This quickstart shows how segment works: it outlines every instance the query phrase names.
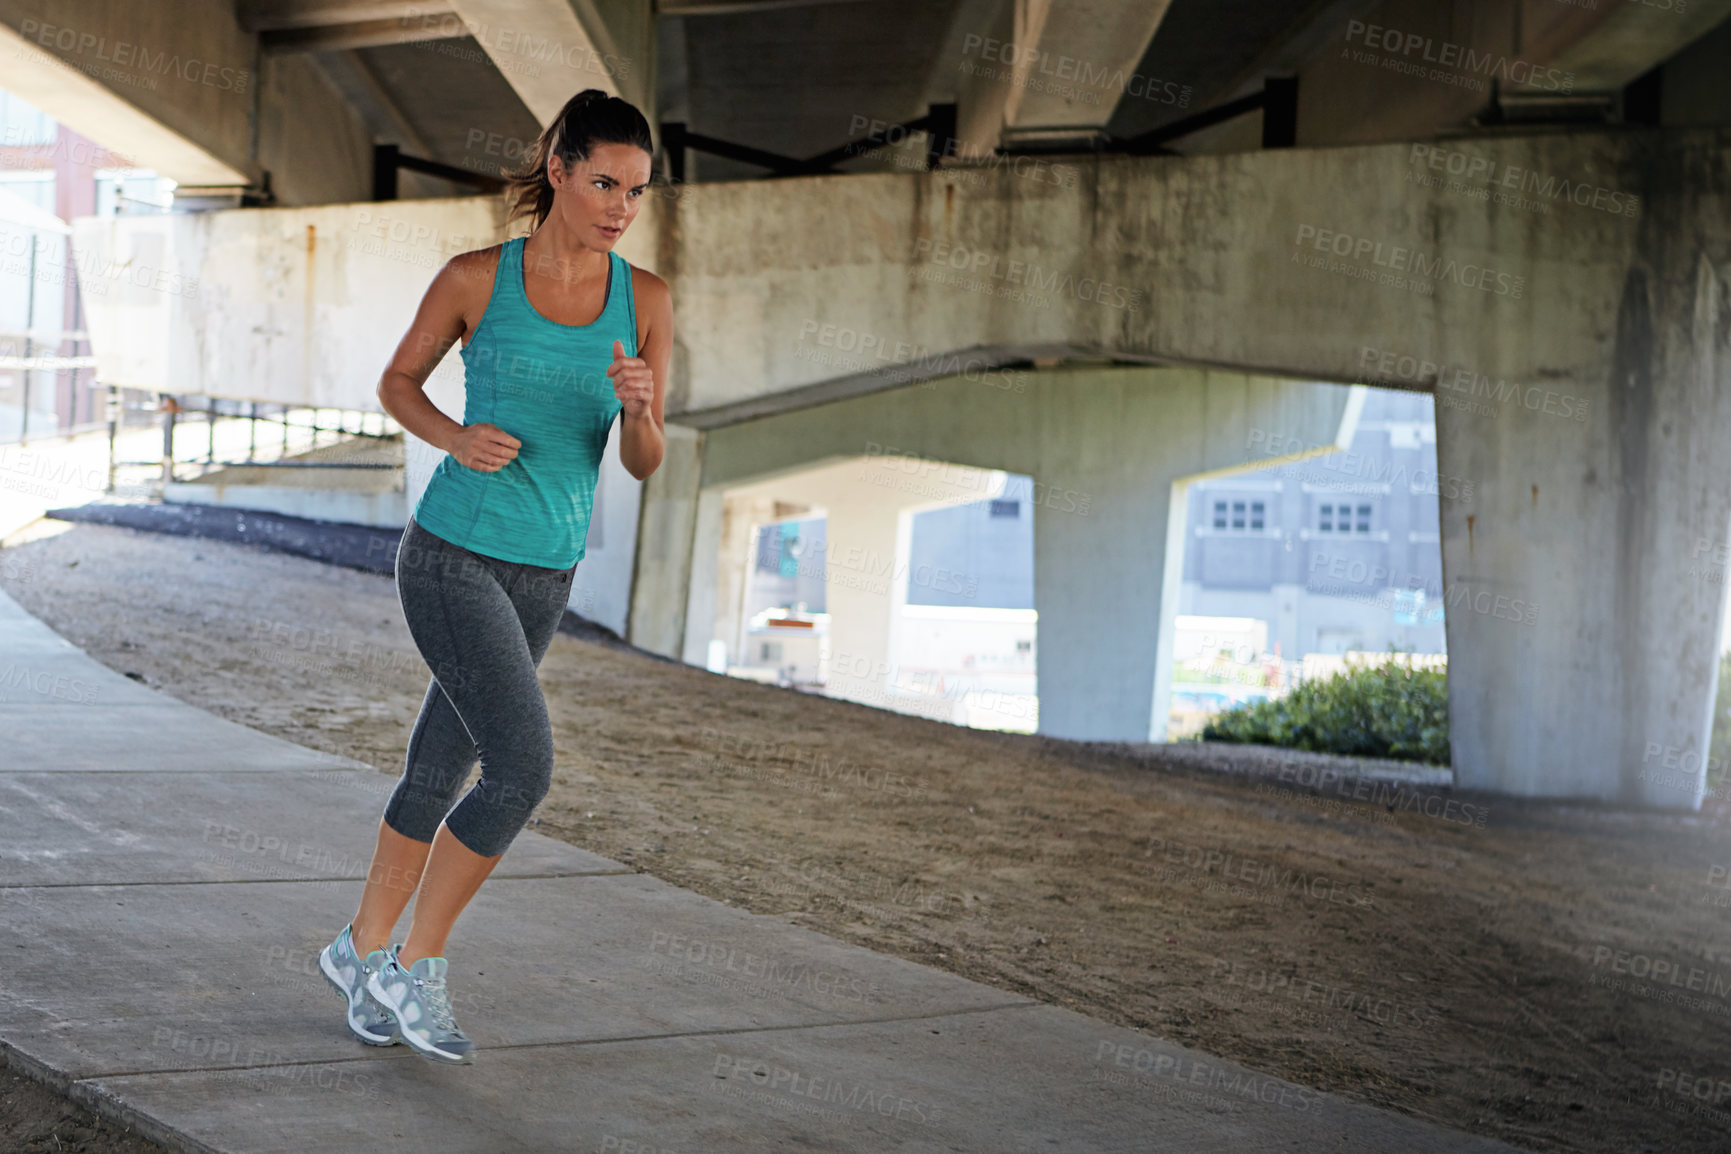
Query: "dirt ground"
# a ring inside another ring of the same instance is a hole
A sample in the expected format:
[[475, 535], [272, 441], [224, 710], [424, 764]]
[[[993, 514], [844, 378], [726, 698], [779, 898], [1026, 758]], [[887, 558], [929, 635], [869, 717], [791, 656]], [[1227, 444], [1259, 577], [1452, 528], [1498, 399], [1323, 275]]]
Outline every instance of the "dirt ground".
[[[541, 666], [559, 751], [554, 784], [534, 828], [719, 900], [1207, 1051], [1301, 1084], [1542, 1151], [1725, 1151], [1731, 1115], [1731, 832], [1722, 813], [1667, 815], [1405, 791], [1370, 801], [1302, 787], [1344, 760], [1215, 746], [1111, 747], [960, 728], [724, 677], [561, 634]], [[0, 551], [0, 588], [101, 662], [191, 704], [299, 743], [368, 761], [395, 776], [428, 676], [405, 628], [391, 579], [241, 546], [82, 524]], [[1053, 1077], [1089, 1079], [1091, 1060]], [[315, 650], [306, 623], [330, 632]]]
[[0, 1150], [8, 1154], [164, 1154], [164, 1148], [131, 1130], [97, 1116], [52, 1089], [8, 1067], [0, 1065]]

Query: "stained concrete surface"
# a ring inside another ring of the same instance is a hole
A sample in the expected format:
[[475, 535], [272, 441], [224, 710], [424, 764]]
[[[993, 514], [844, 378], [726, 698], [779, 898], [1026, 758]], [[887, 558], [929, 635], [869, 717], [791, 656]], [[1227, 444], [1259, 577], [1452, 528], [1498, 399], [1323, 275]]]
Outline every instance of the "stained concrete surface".
[[1507, 1150], [1511, 1147], [1304, 1089], [1151, 1037], [718, 903], [526, 829], [460, 921], [450, 947], [453, 1007], [481, 1049], [473, 1066], [443, 1069], [400, 1048], [365, 1048], [346, 1034], [339, 1003], [317, 972], [316, 954], [354, 910], [388, 777], [250, 731], [163, 697], [149, 703], [70, 645], [51, 646], [45, 630], [0, 592], [0, 654], [27, 652], [48, 671], [106, 688], [112, 697], [0, 705], [0, 1040], [9, 1062], [183, 1151], [364, 1151], [388, 1144], [479, 1152], [657, 1150], [988, 1151]]
[[[396, 782], [370, 770], [321, 772], [284, 771], [268, 774], [240, 770], [203, 772], [196, 782], [166, 792], [157, 774], [109, 772], [9, 772], [0, 776], [0, 886], [33, 886], [299, 880], [362, 880], [366, 874], [379, 818]], [[608, 859], [548, 838], [534, 838], [517, 844], [495, 870], [493, 877], [610, 872], [625, 868]]]

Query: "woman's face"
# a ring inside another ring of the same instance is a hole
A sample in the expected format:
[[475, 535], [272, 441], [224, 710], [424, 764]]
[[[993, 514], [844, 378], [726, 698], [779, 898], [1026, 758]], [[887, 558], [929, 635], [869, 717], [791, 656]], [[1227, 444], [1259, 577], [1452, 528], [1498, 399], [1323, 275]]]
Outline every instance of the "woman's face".
[[652, 155], [634, 144], [594, 143], [587, 158], [576, 160], [567, 172], [556, 154], [548, 159], [548, 174], [555, 191], [548, 219], [557, 218], [585, 248], [609, 252], [636, 215], [648, 192], [652, 171]]

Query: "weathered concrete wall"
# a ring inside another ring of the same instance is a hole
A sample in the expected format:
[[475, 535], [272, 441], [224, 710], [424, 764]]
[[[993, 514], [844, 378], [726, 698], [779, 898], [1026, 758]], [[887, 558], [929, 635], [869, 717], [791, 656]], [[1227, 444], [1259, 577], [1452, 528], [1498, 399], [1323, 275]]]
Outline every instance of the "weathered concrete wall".
[[[493, 196], [436, 200], [118, 218], [81, 218], [74, 223], [74, 242], [89, 324], [101, 381], [163, 391], [376, 411], [378, 377], [410, 323], [433, 274], [453, 254], [493, 243], [503, 235], [501, 201]], [[462, 376], [454, 353], [440, 371]]]
[[[1195, 474], [1266, 462], [1265, 444], [1334, 445], [1348, 405], [1350, 389], [1202, 370], [1120, 367], [974, 374], [808, 408], [706, 432], [701, 487], [707, 493], [836, 459], [909, 455], [921, 459], [895, 498], [929, 490], [942, 497], [970, 470], [1000, 469], [1033, 477], [1034, 490], [1020, 495], [1034, 517], [1040, 732], [1063, 737], [1141, 741], [1163, 735], [1166, 713], [1160, 633], [1178, 586], [1165, 589], [1174, 488]], [[640, 558], [639, 590], [652, 568]], [[858, 487], [869, 499], [875, 488], [862, 479]], [[651, 645], [673, 656], [681, 649]]]
[[[1573, 247], [1560, 236], [1521, 251], [1548, 273], [1536, 285], [1534, 313], [1519, 328], [1447, 332], [1415, 351], [1445, 367], [1437, 393], [1439, 471], [1472, 486], [1471, 501], [1442, 501], [1454, 764], [1461, 784], [1525, 794], [1566, 794], [1634, 804], [1694, 806], [1702, 789], [1731, 539], [1731, 476], [1720, 459], [1731, 430], [1731, 307], [1725, 134], [1647, 136], [1631, 144], [1640, 174], [1621, 186], [1640, 195], [1639, 216], [1621, 219], [1589, 207], [1565, 206], [1556, 227], [1576, 233]], [[1592, 332], [1586, 348], [1555, 340], [1554, 313], [1563, 305], [1584, 310]], [[1501, 372], [1503, 344], [1519, 340], [1545, 354], [1525, 376]], [[1495, 205], [1476, 210], [1495, 219]]]
[[[1564, 179], [1615, 192], [1636, 186], [1630, 137], [1622, 134], [1533, 137], [1442, 147], [1400, 145], [1185, 158], [1104, 158], [1079, 163], [1067, 188], [1032, 167], [972, 179], [956, 173], [891, 174], [694, 186], [663, 212], [663, 223], [679, 252], [676, 287], [683, 330], [703, 334], [702, 352], [685, 360], [672, 386], [673, 412], [704, 426], [956, 371], [948, 355], [974, 350], [982, 357], [1062, 353], [1183, 362], [1340, 380], [1355, 379], [1365, 345], [1436, 345], [1445, 333], [1483, 333], [1497, 360], [1485, 366], [1525, 378], [1560, 363], [1589, 363], [1604, 351], [1602, 318], [1615, 308], [1615, 282], [1632, 256], [1633, 218], [1544, 199], [1549, 212], [1503, 211], [1481, 199], [1483, 171], [1464, 183], [1447, 170], [1475, 159], [1542, 175], [1554, 193]], [[1387, 274], [1410, 288], [1357, 279]]]

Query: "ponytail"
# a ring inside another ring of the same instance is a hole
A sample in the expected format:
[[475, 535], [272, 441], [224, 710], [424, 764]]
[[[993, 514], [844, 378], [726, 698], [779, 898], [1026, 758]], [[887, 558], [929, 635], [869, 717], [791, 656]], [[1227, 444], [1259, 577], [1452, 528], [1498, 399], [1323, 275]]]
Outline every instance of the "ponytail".
[[633, 145], [653, 154], [654, 146], [648, 122], [634, 105], [595, 87], [576, 93], [537, 138], [525, 166], [509, 174], [506, 194], [508, 203], [507, 224], [525, 215], [532, 218], [531, 231], [539, 227], [551, 211], [555, 192], [547, 174], [549, 157], [557, 155], [568, 170], [578, 160], [587, 159], [593, 146], [599, 142]]

